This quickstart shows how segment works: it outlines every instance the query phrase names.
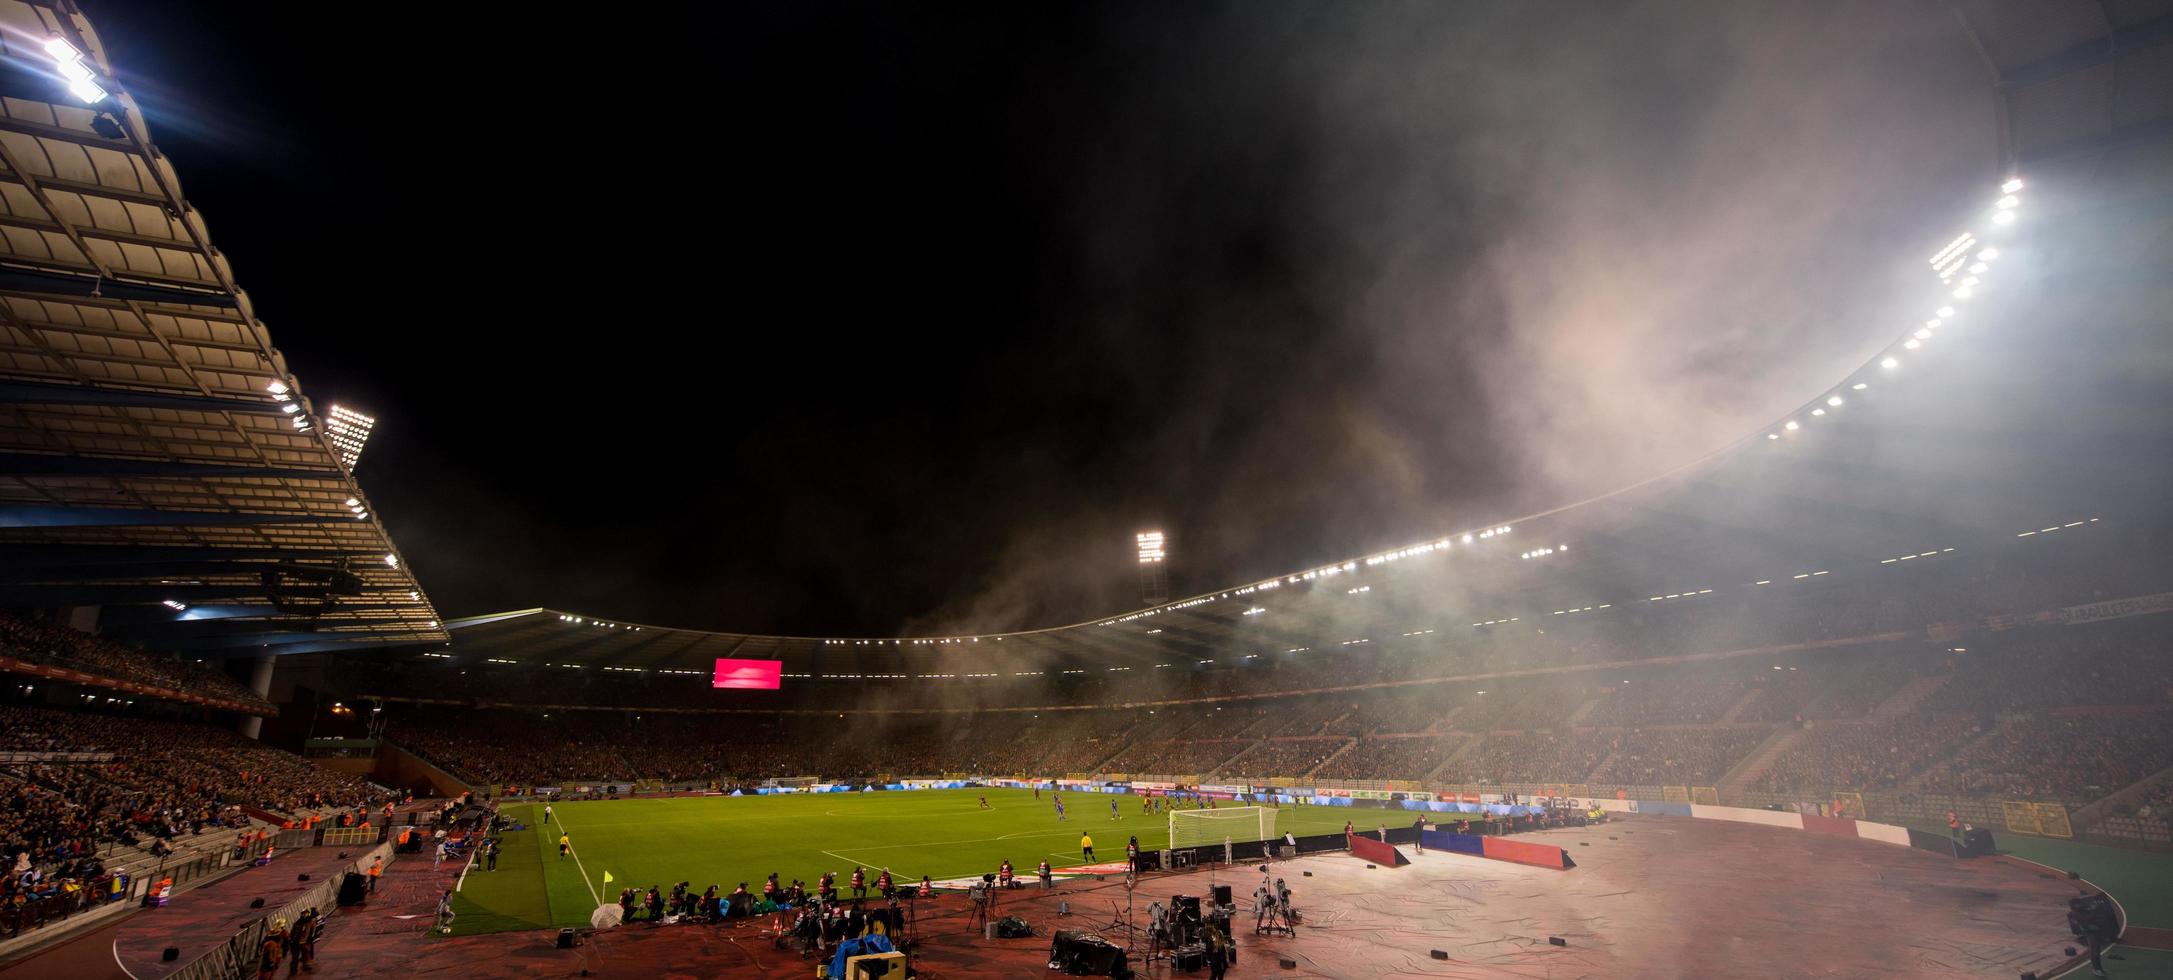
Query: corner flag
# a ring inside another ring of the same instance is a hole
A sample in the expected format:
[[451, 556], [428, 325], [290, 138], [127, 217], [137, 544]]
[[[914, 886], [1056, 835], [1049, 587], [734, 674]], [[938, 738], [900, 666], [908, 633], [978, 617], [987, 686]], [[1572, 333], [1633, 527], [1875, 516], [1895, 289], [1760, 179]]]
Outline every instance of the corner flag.
[[611, 883], [614, 879], [610, 872], [607, 870], [603, 872], [602, 880], [606, 884]]

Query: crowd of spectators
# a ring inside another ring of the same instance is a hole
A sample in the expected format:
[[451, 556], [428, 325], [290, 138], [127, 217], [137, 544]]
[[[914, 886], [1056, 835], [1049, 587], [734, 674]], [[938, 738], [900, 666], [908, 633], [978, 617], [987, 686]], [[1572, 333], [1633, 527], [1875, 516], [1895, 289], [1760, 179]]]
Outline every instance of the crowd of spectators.
[[1421, 779], [1447, 759], [1468, 738], [1461, 736], [1418, 736], [1403, 738], [1367, 737], [1332, 759], [1315, 774], [1318, 778], [1363, 780], [1378, 779]]
[[0, 653], [27, 661], [70, 668], [108, 678], [134, 682], [165, 690], [245, 704], [263, 705], [269, 703], [238, 682], [209, 665], [148, 653], [67, 627], [0, 613]]
[[1772, 733], [1767, 728], [1730, 728], [1637, 730], [1618, 733], [1610, 741], [1611, 753], [1604, 764], [1592, 775], [1593, 782], [1616, 785], [1711, 785]]
[[292, 816], [323, 809], [369, 806], [379, 800], [363, 781], [209, 726], [16, 705], [0, 705], [0, 750], [33, 757], [0, 765], [0, 865], [9, 871], [0, 885], [0, 920], [13, 928], [44, 917], [50, 901], [69, 907], [98, 895], [112, 884], [107, 865], [117, 848], [146, 848], [137, 855], [164, 856], [178, 844], [222, 828], [249, 825], [243, 805]]
[[1596, 691], [1594, 707], [1577, 723], [1584, 726], [1621, 727], [1661, 724], [1710, 724], [1718, 721], [1748, 690], [1745, 681], [1735, 673], [1712, 673], [1710, 667], [1705, 674], [1677, 670], [1654, 676], [1627, 678]]
[[1533, 732], [1486, 736], [1468, 752], [1448, 764], [1439, 777], [1441, 782], [1456, 784], [1474, 783], [1587, 782], [1610, 751], [1610, 734], [1584, 731], [1580, 732]]
[[1890, 790], [1897, 788], [1938, 761], [1950, 757], [1960, 743], [1984, 732], [1976, 720], [1967, 716], [1915, 716], [1889, 721], [1854, 723], [1817, 723], [1760, 775], [1757, 788], [1774, 791]]
[[1928, 791], [1959, 795], [1989, 795], [2022, 800], [2061, 800], [2075, 804], [2088, 803], [2173, 765], [2173, 709], [2144, 712], [2038, 715], [2012, 719], [1965, 748], [1923, 779], [1922, 786]]
[[1258, 743], [1256, 747], [1221, 767], [1219, 774], [1239, 778], [1262, 779], [1277, 777], [1295, 777], [1304, 775], [1322, 762], [1348, 740], [1332, 737], [1274, 739]]

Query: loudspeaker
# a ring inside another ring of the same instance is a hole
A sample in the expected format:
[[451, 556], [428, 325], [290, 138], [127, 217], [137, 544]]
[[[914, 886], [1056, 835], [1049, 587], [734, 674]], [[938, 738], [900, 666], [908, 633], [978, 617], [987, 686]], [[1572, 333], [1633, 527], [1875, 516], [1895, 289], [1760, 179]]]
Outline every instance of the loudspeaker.
[[178, 948], [170, 946], [164, 948], [162, 952], [162, 961], [167, 962], [172, 962], [177, 960], [180, 952]]
[[1233, 897], [1233, 887], [1229, 885], [1213, 885], [1212, 894], [1214, 905], [1229, 906], [1234, 904]]
[[571, 928], [562, 928], [557, 935], [556, 948], [563, 949], [570, 949], [575, 947], [575, 931]]
[[259, 897], [252, 900], [249, 905], [249, 908], [255, 909], [264, 907], [266, 903], [262, 897]]

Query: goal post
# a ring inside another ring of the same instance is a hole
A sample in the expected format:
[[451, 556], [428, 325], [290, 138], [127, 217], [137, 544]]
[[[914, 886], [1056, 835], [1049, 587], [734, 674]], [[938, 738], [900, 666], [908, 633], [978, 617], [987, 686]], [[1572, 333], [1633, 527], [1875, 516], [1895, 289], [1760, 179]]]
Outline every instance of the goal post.
[[1234, 842], [1268, 841], [1274, 837], [1276, 809], [1262, 806], [1239, 806], [1204, 810], [1172, 810], [1169, 816], [1170, 846], [1172, 850], [1223, 843], [1225, 839]]

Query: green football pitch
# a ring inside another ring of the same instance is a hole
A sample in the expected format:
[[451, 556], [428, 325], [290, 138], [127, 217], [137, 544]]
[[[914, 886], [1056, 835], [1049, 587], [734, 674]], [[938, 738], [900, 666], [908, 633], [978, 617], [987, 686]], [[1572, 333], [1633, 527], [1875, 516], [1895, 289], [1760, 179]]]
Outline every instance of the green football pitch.
[[[1092, 835], [1100, 862], [1122, 861], [1127, 838], [1136, 834], [1146, 850], [1168, 844], [1168, 816], [1142, 814], [1138, 796], [1066, 792], [1067, 820], [1058, 823], [1048, 790], [1038, 802], [1030, 790], [970, 789], [873, 793], [671, 798], [557, 803], [550, 827], [541, 826], [541, 804], [520, 804], [500, 808], [529, 828], [505, 834], [497, 871], [469, 870], [455, 899], [456, 934], [586, 925], [596, 905], [614, 900], [622, 887], [669, 889], [684, 880], [697, 892], [714, 883], [727, 893], [741, 881], [758, 891], [769, 872], [813, 886], [823, 871], [837, 872], [844, 891], [855, 863], [867, 868], [871, 890], [877, 871], [887, 866], [902, 887], [926, 875], [937, 881], [979, 876], [1007, 859], [1025, 877], [1045, 858], [1056, 869], [1082, 864], [1079, 835]], [[1347, 809], [1285, 806], [1275, 813], [1274, 835], [1339, 832], [1353, 813]], [[555, 844], [561, 830], [571, 838], [575, 854], [561, 861]], [[1109, 801], [1116, 800], [1119, 819], [1111, 819]], [[984, 791], [992, 809], [978, 807]], [[1365, 812], [1377, 824], [1382, 811]]]

